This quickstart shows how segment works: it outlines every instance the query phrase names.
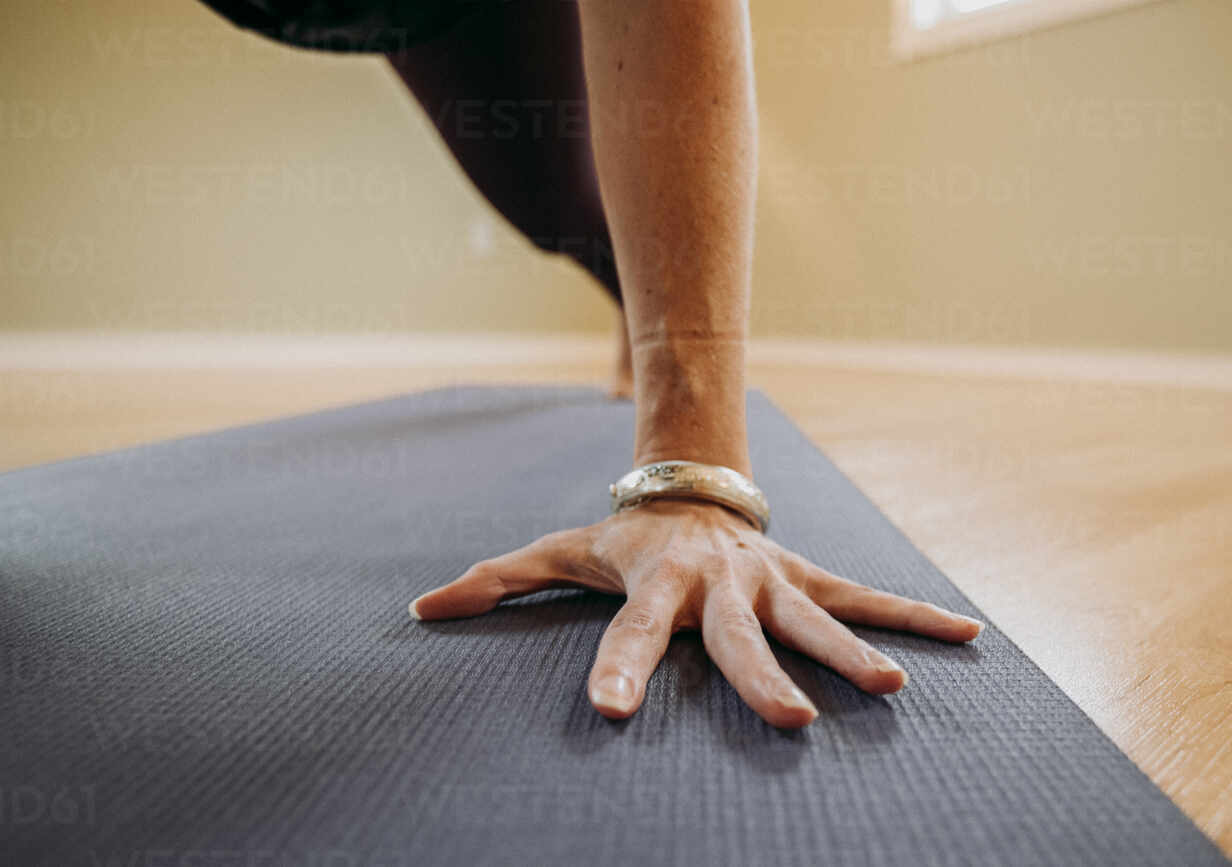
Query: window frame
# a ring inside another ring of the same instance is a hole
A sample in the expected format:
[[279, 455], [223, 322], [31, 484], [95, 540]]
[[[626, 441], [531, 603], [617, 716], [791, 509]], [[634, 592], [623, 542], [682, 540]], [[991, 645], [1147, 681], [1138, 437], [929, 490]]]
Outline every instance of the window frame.
[[897, 61], [906, 62], [982, 43], [1006, 39], [1067, 22], [1084, 19], [1156, 2], [1162, 0], [1021, 0], [974, 11], [957, 18], [944, 18], [931, 28], [922, 31], [914, 26], [912, 14], [912, 0], [892, 0], [891, 54]]

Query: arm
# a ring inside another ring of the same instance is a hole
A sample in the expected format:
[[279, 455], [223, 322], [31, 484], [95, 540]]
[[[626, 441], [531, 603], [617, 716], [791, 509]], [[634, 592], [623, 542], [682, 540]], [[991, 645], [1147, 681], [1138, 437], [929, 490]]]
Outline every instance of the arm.
[[[582, 0], [581, 15], [597, 168], [621, 277], [633, 354], [636, 406], [635, 465], [672, 458], [722, 465], [750, 474], [745, 416], [744, 356], [751, 266], [756, 139], [748, 19], [743, 0]], [[870, 693], [893, 693], [907, 682], [902, 668], [853, 634], [839, 620], [909, 630], [947, 641], [968, 641], [980, 632], [979, 622], [926, 604], [887, 594], [839, 578], [783, 549], [722, 506], [696, 501], [663, 499], [614, 515], [593, 526], [553, 533], [511, 554], [476, 564], [457, 580], [412, 602], [411, 614], [428, 619], [479, 615], [506, 599], [557, 586], [574, 585], [628, 597], [601, 640], [587, 691], [598, 712], [616, 719], [634, 714], [674, 631], [700, 628], [707, 652], [745, 701], [771, 725], [801, 727], [816, 717], [816, 709], [779, 666], [763, 634], [763, 627], [786, 645], [818, 659]]]
[[584, 0], [580, 12], [592, 118], [592, 136], [602, 195], [620, 271], [633, 356], [637, 416], [635, 465], [663, 459], [684, 459], [723, 465], [749, 474], [745, 418], [744, 356], [752, 257], [756, 159], [756, 121], [747, 12], [740, 0], [685, 2]]

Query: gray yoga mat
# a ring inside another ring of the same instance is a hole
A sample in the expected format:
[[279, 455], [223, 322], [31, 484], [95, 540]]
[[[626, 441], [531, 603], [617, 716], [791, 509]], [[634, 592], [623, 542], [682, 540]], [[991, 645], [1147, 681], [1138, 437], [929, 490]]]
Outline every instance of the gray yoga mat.
[[[741, 703], [690, 634], [675, 638], [638, 715], [623, 724], [603, 720], [587, 704], [583, 686], [602, 631], [620, 601], [566, 590], [528, 598], [474, 620], [419, 624], [405, 613], [409, 599], [460, 574], [472, 562], [606, 514], [606, 484], [628, 468], [633, 411], [591, 389], [463, 389], [437, 391], [27, 469], [0, 475], [0, 688], [0, 861], [51, 865], [204, 865], [719, 864], [1225, 864], [1220, 853], [993, 624], [972, 646], [953, 646], [888, 631], [857, 630], [906, 665], [911, 685], [891, 698], [868, 697], [824, 668], [780, 648], [782, 663], [822, 711], [814, 725], [795, 734], [769, 728]], [[749, 400], [755, 471], [774, 508], [773, 537], [841, 575], [975, 615], [979, 612], [762, 396]]]

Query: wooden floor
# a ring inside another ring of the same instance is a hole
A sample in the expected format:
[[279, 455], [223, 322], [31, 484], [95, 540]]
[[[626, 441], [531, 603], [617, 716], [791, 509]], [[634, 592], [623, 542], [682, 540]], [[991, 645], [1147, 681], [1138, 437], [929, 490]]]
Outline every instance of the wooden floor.
[[[1199, 826], [1232, 855], [1232, 391], [971, 374], [926, 374], [839, 367], [816, 362], [755, 362], [751, 376], [975, 603], [1087, 712]], [[139, 370], [0, 370], [0, 470], [453, 382], [599, 382], [605, 370], [599, 362], [366, 367]]]

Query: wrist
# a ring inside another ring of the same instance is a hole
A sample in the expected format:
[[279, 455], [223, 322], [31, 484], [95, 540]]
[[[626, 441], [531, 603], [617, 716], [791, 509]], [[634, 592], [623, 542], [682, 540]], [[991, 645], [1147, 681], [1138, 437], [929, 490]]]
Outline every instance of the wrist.
[[664, 337], [633, 344], [637, 422], [634, 455], [634, 466], [665, 460], [685, 460], [728, 467], [751, 478], [745, 414], [744, 337]]
[[689, 441], [676, 442], [668, 438], [662, 441], [650, 443], [635, 450], [633, 466], [639, 467], [658, 462], [680, 460], [729, 468], [751, 479], [752, 472], [746, 443], [739, 446], [721, 443], [697, 443]]
[[632, 470], [610, 486], [612, 512], [619, 512], [660, 499], [680, 498], [716, 503], [738, 514], [758, 530], [765, 532], [770, 520], [770, 511], [764, 495], [747, 476], [726, 467], [680, 460], [654, 463]]

